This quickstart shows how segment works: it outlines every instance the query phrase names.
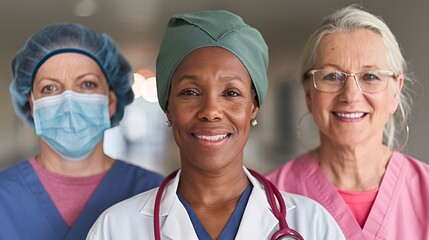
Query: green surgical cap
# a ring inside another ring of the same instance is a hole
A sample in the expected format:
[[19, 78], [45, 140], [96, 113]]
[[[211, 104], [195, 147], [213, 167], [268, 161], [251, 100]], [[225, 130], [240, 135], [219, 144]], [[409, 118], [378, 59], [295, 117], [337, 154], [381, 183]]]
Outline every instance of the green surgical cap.
[[220, 47], [229, 51], [238, 57], [246, 68], [256, 89], [258, 103], [261, 105], [266, 94], [268, 86], [267, 74], [268, 64], [268, 48], [262, 36], [259, 31], [245, 23], [241, 17], [226, 11], [218, 10], [220, 11], [208, 11], [191, 13], [176, 15], [170, 18], [167, 28], [161, 43], [156, 65], [156, 74], [157, 90], [159, 103], [162, 109], [166, 111], [172, 77], [178, 66], [188, 54], [195, 50], [205, 47]]

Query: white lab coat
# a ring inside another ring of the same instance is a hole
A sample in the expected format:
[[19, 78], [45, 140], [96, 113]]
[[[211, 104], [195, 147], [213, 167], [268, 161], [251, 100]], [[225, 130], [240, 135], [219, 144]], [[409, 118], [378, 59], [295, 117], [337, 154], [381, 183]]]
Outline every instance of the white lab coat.
[[[153, 217], [155, 197], [157, 192], [156, 188], [119, 203], [106, 210], [98, 219], [87, 236], [87, 240], [121, 240], [154, 239]], [[299, 232], [305, 240], [316, 240], [326, 239], [330, 240], [345, 239], [340, 229], [332, 217], [321, 205], [310, 199], [302, 196], [286, 193], [282, 193], [287, 205], [287, 222], [289, 227]], [[272, 234], [279, 228], [278, 221], [273, 214], [262, 185], [244, 167], [244, 170], [250, 181], [254, 186], [249, 199], [237, 234], [236, 239], [252, 239], [257, 240], [270, 239]], [[169, 239], [180, 240], [198, 240], [190, 219], [186, 210], [178, 198], [176, 193], [180, 177], [180, 170], [176, 177], [168, 184], [162, 197], [160, 215], [161, 236], [163, 240]]]

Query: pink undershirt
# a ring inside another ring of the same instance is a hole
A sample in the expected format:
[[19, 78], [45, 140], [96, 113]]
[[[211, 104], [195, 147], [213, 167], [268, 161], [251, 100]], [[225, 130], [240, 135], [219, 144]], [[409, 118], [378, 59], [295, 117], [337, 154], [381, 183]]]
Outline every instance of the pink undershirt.
[[58, 210], [65, 221], [69, 228], [71, 228], [77, 219], [90, 198], [105, 175], [107, 171], [103, 172], [99, 174], [87, 177], [74, 177], [64, 176], [48, 171], [37, 163], [33, 157], [29, 161], [52, 200]]
[[346, 203], [355, 218], [361, 227], [362, 228], [364, 226], [372, 207], [378, 192], [380, 188], [376, 188], [376, 189], [368, 191], [362, 192], [351, 192], [337, 189], [337, 190]]

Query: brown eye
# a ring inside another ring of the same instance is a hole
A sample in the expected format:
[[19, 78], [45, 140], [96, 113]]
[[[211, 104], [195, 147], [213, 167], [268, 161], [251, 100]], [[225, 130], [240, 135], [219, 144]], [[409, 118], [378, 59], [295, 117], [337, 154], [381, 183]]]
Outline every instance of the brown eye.
[[198, 93], [194, 90], [190, 89], [186, 89], [182, 91], [178, 94], [180, 95], [183, 96], [198, 96]]
[[232, 97], [240, 96], [240, 95], [237, 91], [229, 90], [230, 91], [226, 91], [222, 94], [225, 96]]

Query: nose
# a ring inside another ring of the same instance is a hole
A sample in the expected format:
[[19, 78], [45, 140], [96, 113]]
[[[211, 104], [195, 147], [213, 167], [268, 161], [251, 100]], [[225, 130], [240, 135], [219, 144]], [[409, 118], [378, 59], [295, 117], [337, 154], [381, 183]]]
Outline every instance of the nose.
[[340, 93], [340, 100], [349, 103], [355, 102], [359, 101], [362, 97], [362, 92], [357, 80], [357, 76], [352, 74], [347, 76], [348, 77], [344, 84], [344, 85]]
[[216, 94], [209, 94], [205, 96], [203, 96], [199, 105], [198, 118], [199, 119], [203, 121], [210, 122], [218, 121], [222, 119], [222, 112], [221, 101], [214, 95]]

